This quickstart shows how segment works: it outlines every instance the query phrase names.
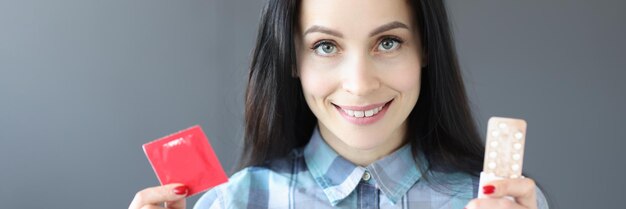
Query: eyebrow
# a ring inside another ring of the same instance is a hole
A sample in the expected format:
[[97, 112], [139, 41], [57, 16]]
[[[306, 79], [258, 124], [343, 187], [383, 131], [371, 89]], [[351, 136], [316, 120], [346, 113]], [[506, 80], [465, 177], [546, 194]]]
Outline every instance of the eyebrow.
[[[407, 25], [398, 21], [395, 21], [388, 23], [378, 27], [372, 31], [369, 35], [370, 37], [378, 34], [387, 31], [398, 28], [404, 28], [408, 30], [409, 29]], [[317, 32], [323, 33], [334, 36], [342, 38], [343, 34], [339, 32], [326, 27], [317, 25], [314, 25], [309, 28], [303, 33], [303, 37], [310, 33]]]

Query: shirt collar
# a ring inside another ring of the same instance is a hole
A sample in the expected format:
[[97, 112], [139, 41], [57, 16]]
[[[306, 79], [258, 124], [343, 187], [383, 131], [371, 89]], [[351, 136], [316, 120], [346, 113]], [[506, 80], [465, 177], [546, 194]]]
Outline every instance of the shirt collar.
[[414, 159], [409, 145], [406, 145], [389, 155], [373, 163], [366, 167], [356, 165], [337, 154], [322, 138], [317, 128], [316, 128], [304, 150], [304, 156], [307, 167], [318, 185], [322, 188], [330, 203], [334, 206], [351, 194], [357, 186], [365, 172], [369, 172], [376, 185], [387, 198], [394, 204], [414, 185], [421, 176], [416, 163]]

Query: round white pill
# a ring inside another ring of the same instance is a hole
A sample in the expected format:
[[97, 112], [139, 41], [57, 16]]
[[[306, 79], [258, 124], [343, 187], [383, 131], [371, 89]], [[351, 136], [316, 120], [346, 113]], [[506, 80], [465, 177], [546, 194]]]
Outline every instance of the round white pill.
[[521, 132], [517, 132], [515, 135], [515, 138], [518, 139], [522, 139], [523, 135]]
[[517, 164], [513, 164], [511, 167], [513, 171], [515, 171], [519, 170], [519, 165]]
[[497, 147], [498, 146], [498, 142], [496, 141], [492, 141], [490, 145], [493, 147]]
[[490, 152], [489, 156], [492, 158], [496, 158], [497, 156], [497, 152], [493, 151], [491, 152]]

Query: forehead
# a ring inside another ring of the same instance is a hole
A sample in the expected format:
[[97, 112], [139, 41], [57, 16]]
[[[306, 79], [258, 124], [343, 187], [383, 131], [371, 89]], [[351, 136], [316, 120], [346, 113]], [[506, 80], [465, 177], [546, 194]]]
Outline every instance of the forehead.
[[368, 31], [379, 26], [390, 22], [397, 21], [404, 23], [410, 27], [412, 27], [411, 15], [409, 6], [405, 0], [302, 0], [300, 11], [300, 26], [301, 32], [314, 25], [318, 25], [331, 28], [338, 30], [351, 32]]

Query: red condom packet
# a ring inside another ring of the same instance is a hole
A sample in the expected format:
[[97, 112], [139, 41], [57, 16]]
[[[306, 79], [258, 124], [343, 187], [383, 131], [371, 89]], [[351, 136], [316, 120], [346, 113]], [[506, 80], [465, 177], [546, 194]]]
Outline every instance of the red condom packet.
[[156, 174], [161, 184], [164, 185], [172, 183], [181, 183], [189, 187], [188, 196], [192, 196], [205, 191], [212, 187], [228, 181], [228, 178], [225, 173], [208, 140], [200, 126], [197, 125], [178, 132], [161, 138], [145, 144], [142, 147]]

